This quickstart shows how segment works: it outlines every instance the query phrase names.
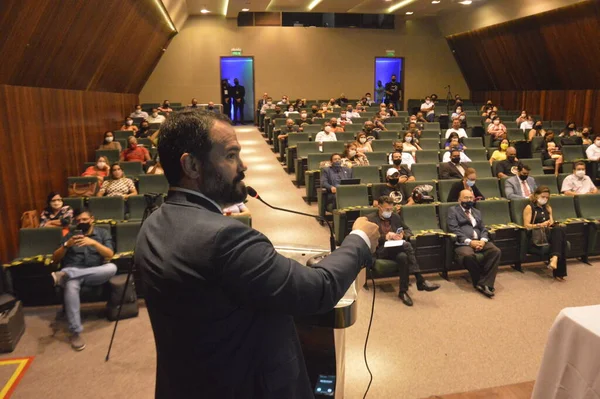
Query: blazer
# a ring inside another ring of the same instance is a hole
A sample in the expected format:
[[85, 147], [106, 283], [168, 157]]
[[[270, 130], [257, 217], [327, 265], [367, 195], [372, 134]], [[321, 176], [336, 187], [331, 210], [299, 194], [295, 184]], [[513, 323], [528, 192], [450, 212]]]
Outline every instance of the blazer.
[[477, 222], [474, 228], [471, 221], [466, 215], [464, 211], [459, 204], [448, 209], [447, 220], [448, 231], [456, 235], [456, 245], [466, 245], [468, 244], [464, 241], [468, 239], [471, 240], [473, 236], [473, 231], [477, 232], [478, 239], [484, 238], [489, 240], [489, 234], [483, 222], [482, 216], [480, 211], [474, 208], [471, 209], [471, 213]]
[[[404, 234], [404, 239], [408, 241], [413, 234], [409, 227], [405, 223], [402, 216], [396, 212], [392, 212], [390, 220], [391, 226], [390, 232], [396, 232], [398, 228], [402, 227]], [[370, 214], [366, 215], [366, 217], [369, 221], [378, 225], [380, 234], [377, 253], [380, 254], [384, 249], [384, 245], [386, 240], [385, 236], [382, 232], [382, 225], [383, 221], [379, 216], [378, 211]]]
[[[461, 179], [464, 177], [457, 168], [457, 166], [452, 162], [439, 163], [439, 171], [440, 179], [451, 179], [456, 178]], [[463, 167], [466, 170], [468, 166], [467, 164], [461, 162], [459, 165]]]
[[[505, 180], [505, 192], [506, 198], [511, 199], [519, 199], [526, 198], [523, 194], [522, 186], [521, 181], [518, 176], [513, 176]], [[533, 177], [529, 176], [526, 181], [530, 189], [531, 194], [537, 189], [537, 185], [535, 180]]]
[[339, 186], [342, 179], [348, 179], [353, 178], [353, 172], [351, 168], [345, 167], [343, 166], [338, 169], [331, 167], [326, 167], [321, 169], [321, 187], [327, 189], [327, 192], [331, 193], [331, 188]]
[[165, 203], [145, 220], [137, 239], [134, 264], [139, 268], [146, 291], [145, 299], [155, 338], [157, 355], [156, 398], [314, 398], [293, 317], [331, 310], [345, 293], [363, 266], [373, 262], [366, 242], [356, 234], [350, 234], [336, 251], [311, 268], [278, 254], [269, 240], [261, 233], [232, 218], [224, 216], [210, 201], [191, 194], [171, 192]]
[[[461, 180], [454, 183], [451, 187], [447, 198], [447, 202], [457, 202], [460, 196], [460, 192], [465, 189], [464, 185], [463, 180]], [[475, 185], [471, 187], [474, 196], [481, 200], [485, 200], [484, 196], [475, 184]]]

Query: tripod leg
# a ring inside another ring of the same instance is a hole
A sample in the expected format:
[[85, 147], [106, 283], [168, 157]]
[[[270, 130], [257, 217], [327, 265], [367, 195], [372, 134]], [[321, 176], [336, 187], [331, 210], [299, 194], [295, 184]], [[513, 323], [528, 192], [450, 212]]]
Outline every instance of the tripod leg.
[[124, 289], [121, 297], [118, 311], [117, 316], [113, 330], [108, 350], [105, 358], [105, 362], [109, 360], [110, 354], [112, 347], [117, 328], [119, 322], [124, 301], [128, 288], [129, 282], [131, 278], [133, 272], [134, 266], [134, 261], [132, 257], [130, 264], [130, 267], [127, 276], [125, 284], [125, 289]]

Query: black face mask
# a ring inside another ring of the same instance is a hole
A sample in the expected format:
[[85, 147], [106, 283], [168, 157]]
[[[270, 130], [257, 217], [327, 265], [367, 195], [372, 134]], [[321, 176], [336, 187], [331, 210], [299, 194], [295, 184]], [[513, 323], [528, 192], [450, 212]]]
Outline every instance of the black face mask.
[[146, 131], [149, 130], [149, 126], [142, 126], [141, 129], [142, 131]]
[[474, 204], [474, 202], [472, 201], [464, 201], [460, 203], [462, 204], [461, 205], [464, 209], [469, 210], [473, 208]]
[[397, 166], [401, 165], [402, 161], [401, 159], [395, 159], [397, 160], [393, 160], [393, 164]]
[[542, 125], [535, 125], [534, 128], [536, 130], [540, 130], [542, 129]]
[[458, 164], [460, 163], [460, 156], [458, 157], [452, 157], [451, 160], [453, 163]]
[[212, 110], [215, 108], [212, 106], [208, 106], [208, 110]]
[[365, 126], [365, 131], [370, 132], [374, 129], [373, 128], [372, 126], [367, 126], [366, 128]]
[[276, 114], [280, 114], [282, 112], [280, 110], [276, 110], [275, 112]]
[[84, 233], [82, 234], [86, 234], [89, 230], [91, 226], [91, 223], [80, 223], [77, 225], [77, 229], [81, 230]]
[[395, 78], [390, 80], [393, 82], [396, 82], [396, 79]]
[[319, 111], [316, 109], [312, 109], [312, 113], [315, 114]]
[[389, 184], [394, 186], [399, 183], [399, 178], [392, 178], [388, 179]]
[[527, 175], [519, 175], [519, 179], [523, 181], [526, 181], [529, 176]]
[[337, 122], [332, 122], [331, 125], [332, 127], [336, 127], [337, 126]]
[[516, 157], [517, 156], [507, 156], [507, 160], [512, 163], [513, 162], [515, 161]]

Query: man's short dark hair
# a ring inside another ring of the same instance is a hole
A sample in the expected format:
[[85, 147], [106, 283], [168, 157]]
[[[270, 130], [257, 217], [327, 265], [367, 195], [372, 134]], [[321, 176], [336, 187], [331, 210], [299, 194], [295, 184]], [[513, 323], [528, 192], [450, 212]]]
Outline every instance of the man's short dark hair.
[[338, 156], [342, 157], [342, 155], [338, 153], [332, 153], [330, 159], [331, 163], [333, 161], [333, 157], [337, 155]]
[[206, 161], [212, 148], [212, 141], [209, 133], [217, 120], [231, 125], [231, 121], [225, 114], [217, 114], [205, 111], [189, 110], [186, 110], [174, 113], [161, 125], [158, 140], [158, 151], [161, 165], [164, 169], [164, 173], [170, 185], [178, 185], [181, 180], [183, 172], [180, 163], [181, 156], [185, 153], [189, 153], [202, 162]]
[[586, 166], [585, 162], [579, 161], [573, 164], [573, 170], [576, 170], [577, 166], [582, 166], [586, 167]]
[[378, 198], [378, 204], [381, 205], [385, 203], [390, 205], [394, 205], [394, 201], [391, 197], [387, 196], [382, 196]]
[[519, 163], [517, 167], [517, 169], [520, 173], [523, 170], [531, 171], [531, 170], [530, 166], [525, 164]]
[[92, 212], [88, 207], [84, 206], [83, 208], [78, 208], [74, 210], [74, 215], [73, 219], [75, 219], [81, 215], [85, 213], [86, 213], [91, 217], [93, 217], [94, 216]]
[[461, 151], [459, 149], [455, 148], [454, 148], [452, 149], [451, 149], [450, 153], [451, 157], [453, 153], [458, 152], [460, 156]]

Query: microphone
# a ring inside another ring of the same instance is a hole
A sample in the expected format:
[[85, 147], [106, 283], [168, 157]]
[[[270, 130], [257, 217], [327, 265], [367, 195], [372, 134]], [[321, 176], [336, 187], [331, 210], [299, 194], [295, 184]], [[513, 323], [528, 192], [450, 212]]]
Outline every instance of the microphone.
[[327, 224], [329, 228], [330, 232], [330, 249], [332, 253], [336, 248], [335, 238], [333, 229], [329, 221], [325, 218], [318, 215], [309, 214], [288, 209], [273, 206], [268, 203], [261, 198], [255, 189], [250, 186], [246, 186], [248, 195], [260, 201], [269, 207], [273, 209], [286, 212], [314, 218]]

